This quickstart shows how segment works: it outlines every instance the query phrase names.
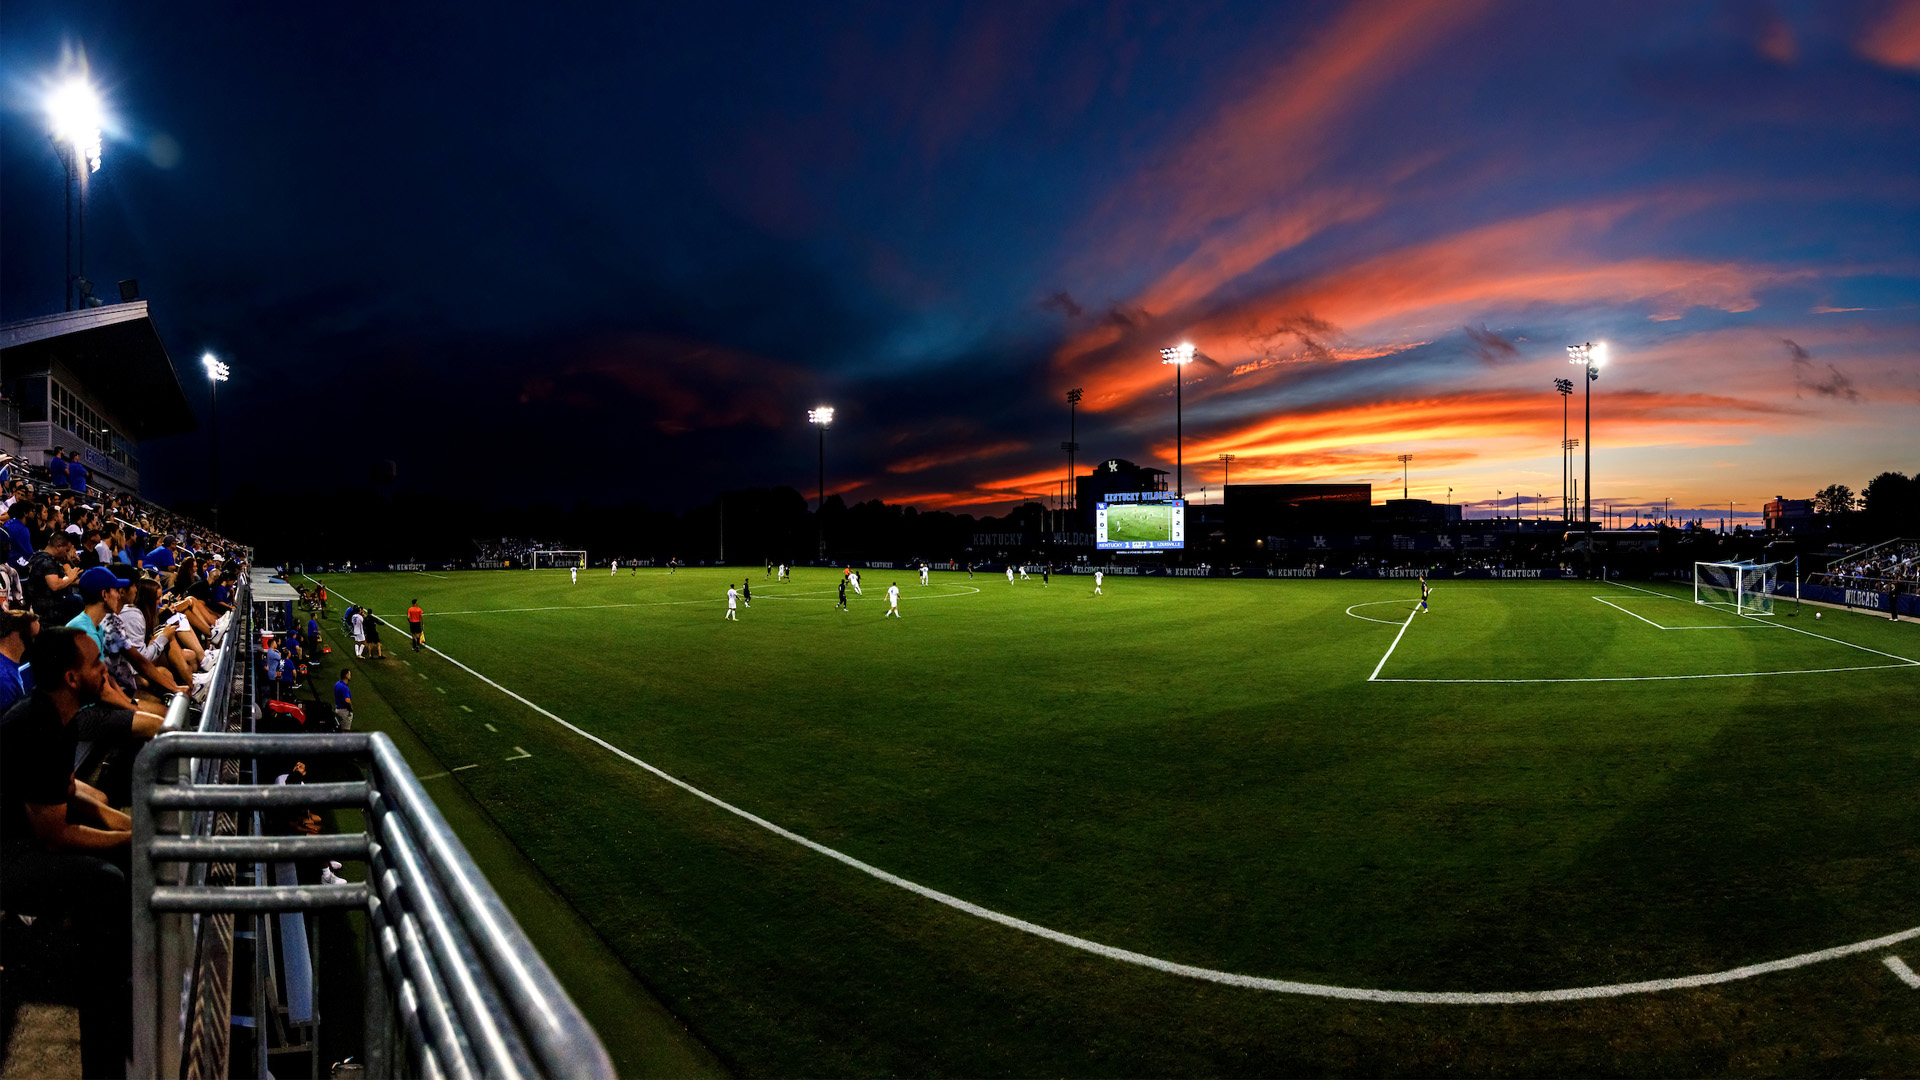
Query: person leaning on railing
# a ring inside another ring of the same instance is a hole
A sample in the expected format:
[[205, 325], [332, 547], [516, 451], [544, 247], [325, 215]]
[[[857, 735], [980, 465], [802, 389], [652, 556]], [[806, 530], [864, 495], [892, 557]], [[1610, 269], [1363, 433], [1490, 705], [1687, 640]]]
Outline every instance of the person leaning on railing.
[[81, 945], [79, 1010], [83, 1076], [123, 1076], [130, 1040], [130, 909], [128, 879], [131, 820], [98, 790], [74, 777], [76, 715], [98, 700], [108, 676], [92, 638], [73, 628], [53, 627], [42, 631], [25, 654], [35, 678], [34, 690], [0, 717], [0, 902], [8, 912], [71, 919]]

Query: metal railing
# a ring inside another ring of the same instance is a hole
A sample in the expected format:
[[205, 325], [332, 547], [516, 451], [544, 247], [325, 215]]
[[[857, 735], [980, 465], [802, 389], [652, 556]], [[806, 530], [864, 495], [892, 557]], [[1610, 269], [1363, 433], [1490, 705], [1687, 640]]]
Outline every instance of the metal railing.
[[[138, 1078], [160, 1075], [163, 1029], [182, 1018], [164, 1011], [158, 991], [159, 921], [167, 913], [285, 912], [338, 908], [362, 910], [367, 918], [364, 1061], [371, 1076], [477, 1077], [613, 1077], [611, 1062], [596, 1036], [485, 880], [386, 734], [222, 734], [177, 732], [160, 735], [142, 752], [135, 765], [133, 819], [134, 1066]], [[324, 807], [359, 807], [367, 813], [365, 833], [316, 836], [213, 836], [196, 829], [162, 830], [160, 814]], [[179, 759], [232, 760], [297, 754], [302, 760], [348, 757], [368, 767], [365, 781], [287, 785], [204, 783], [199, 769], [176, 770]], [[367, 864], [367, 884], [262, 886], [267, 861], [348, 858]], [[255, 862], [254, 885], [184, 884], [179, 872], [162, 876], [161, 867]], [[163, 781], [170, 766], [179, 780]]]

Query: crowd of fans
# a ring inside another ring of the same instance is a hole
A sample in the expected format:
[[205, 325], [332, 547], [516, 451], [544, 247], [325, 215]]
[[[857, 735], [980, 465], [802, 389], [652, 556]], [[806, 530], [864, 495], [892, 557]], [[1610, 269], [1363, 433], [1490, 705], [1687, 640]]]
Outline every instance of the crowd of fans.
[[1920, 541], [1907, 540], [1880, 545], [1858, 556], [1836, 561], [1826, 569], [1825, 583], [1834, 587], [1886, 589], [1890, 583], [1908, 592], [1920, 585]]
[[6, 558], [0, 568], [0, 904], [9, 919], [70, 919], [83, 951], [85, 990], [80, 1010], [82, 1069], [87, 1077], [123, 1074], [130, 1036], [130, 783], [132, 758], [161, 727], [171, 698], [185, 691], [204, 701], [244, 567], [238, 550], [182, 519], [135, 498], [91, 487], [91, 478], [76, 456], [55, 454], [44, 471], [0, 457], [0, 528], [5, 532]]

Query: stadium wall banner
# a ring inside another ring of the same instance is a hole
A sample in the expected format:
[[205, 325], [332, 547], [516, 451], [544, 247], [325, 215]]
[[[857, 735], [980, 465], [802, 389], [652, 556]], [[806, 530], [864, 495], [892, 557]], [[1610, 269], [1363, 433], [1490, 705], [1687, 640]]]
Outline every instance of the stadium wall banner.
[[395, 571], [410, 572], [426, 571], [428, 564], [416, 562], [417, 563], [395, 563], [391, 565], [391, 570]]
[[478, 559], [472, 561], [470, 565], [475, 569], [506, 569], [508, 565], [507, 560], [492, 559]]

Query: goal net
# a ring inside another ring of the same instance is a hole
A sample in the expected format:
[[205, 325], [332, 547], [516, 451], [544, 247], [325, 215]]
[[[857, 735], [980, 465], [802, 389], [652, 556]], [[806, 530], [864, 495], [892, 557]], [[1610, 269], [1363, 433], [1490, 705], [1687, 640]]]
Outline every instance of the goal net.
[[1726, 607], [1740, 614], [1772, 614], [1779, 569], [1784, 564], [1720, 563], [1696, 562], [1694, 566], [1695, 603]]
[[583, 550], [537, 550], [529, 552], [531, 568], [538, 569], [545, 567], [556, 568], [579, 567], [584, 568], [587, 564], [587, 552]]

